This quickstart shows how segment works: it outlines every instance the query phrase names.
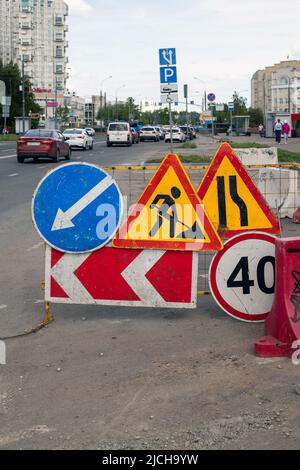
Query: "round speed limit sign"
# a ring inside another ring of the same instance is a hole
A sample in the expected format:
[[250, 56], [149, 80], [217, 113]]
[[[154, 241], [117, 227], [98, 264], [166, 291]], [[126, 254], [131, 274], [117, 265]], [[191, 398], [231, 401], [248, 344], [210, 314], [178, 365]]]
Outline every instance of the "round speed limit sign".
[[224, 249], [216, 254], [210, 266], [209, 279], [211, 291], [214, 298], [221, 308], [230, 315], [240, 320], [250, 322], [257, 322], [264, 321], [271, 310], [274, 298], [275, 284], [275, 237], [268, 234], [257, 232], [250, 232], [238, 235], [232, 238], [224, 245]]

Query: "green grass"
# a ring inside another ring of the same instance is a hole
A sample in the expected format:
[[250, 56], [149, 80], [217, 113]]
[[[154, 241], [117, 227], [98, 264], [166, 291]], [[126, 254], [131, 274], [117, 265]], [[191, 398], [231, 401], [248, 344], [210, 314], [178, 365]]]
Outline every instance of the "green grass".
[[19, 138], [19, 136], [15, 134], [10, 134], [4, 135], [6, 134], [0, 134], [0, 142], [4, 142], [17, 141]]
[[[210, 163], [212, 157], [207, 156], [195, 155], [180, 155], [179, 153], [179, 155], [181, 162], [186, 163], [202, 163], [200, 164]], [[150, 163], [159, 164], [162, 162], [162, 158], [158, 158], [156, 159], [152, 159], [147, 161], [147, 163]]]
[[[296, 152], [293, 152], [279, 148], [278, 151], [278, 157], [279, 163], [300, 163], [300, 153]], [[203, 155], [179, 155], [180, 159], [183, 163], [197, 163], [201, 164], [210, 163], [212, 157]], [[159, 158], [157, 159], [148, 160], [147, 163], [151, 163], [158, 164], [163, 160]]]
[[177, 148], [188, 149], [193, 149], [197, 148], [197, 144], [192, 142], [186, 142], [184, 143]]
[[296, 152], [293, 152], [279, 148], [278, 151], [278, 156], [279, 162], [287, 162], [300, 163], [300, 153]]
[[266, 144], [262, 144], [254, 142], [234, 142], [229, 140], [223, 139], [225, 140], [221, 140], [220, 143], [224, 143], [225, 142], [229, 143], [232, 148], [270, 148], [270, 146]]

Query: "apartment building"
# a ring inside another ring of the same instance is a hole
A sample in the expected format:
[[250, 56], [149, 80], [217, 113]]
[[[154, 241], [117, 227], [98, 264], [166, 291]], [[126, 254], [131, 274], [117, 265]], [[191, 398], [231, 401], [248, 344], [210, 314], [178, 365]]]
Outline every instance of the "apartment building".
[[24, 74], [30, 78], [34, 89], [49, 90], [63, 92], [66, 87], [68, 58], [67, 53], [68, 43], [66, 39], [68, 28], [66, 21], [68, 14], [68, 5], [62, 0], [0, 0], [0, 60], [5, 64], [11, 62], [18, 63], [20, 70], [24, 68]]
[[260, 108], [264, 114], [269, 113], [286, 113], [293, 114], [300, 113], [300, 61], [296, 60], [286, 60], [279, 63], [261, 70], [256, 71], [251, 80], [251, 106], [255, 108]]

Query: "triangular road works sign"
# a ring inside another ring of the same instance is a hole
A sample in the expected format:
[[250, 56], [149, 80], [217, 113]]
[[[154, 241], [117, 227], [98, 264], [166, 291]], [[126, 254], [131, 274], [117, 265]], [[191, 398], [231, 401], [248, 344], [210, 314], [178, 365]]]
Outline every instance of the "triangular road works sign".
[[213, 225], [209, 219], [195, 190], [177, 155], [169, 154], [165, 158], [121, 228], [113, 242], [113, 246], [121, 248], [134, 248], [191, 251], [219, 251], [223, 245]]
[[280, 234], [280, 225], [278, 220], [269, 207], [264, 198], [251, 179], [238, 158], [229, 144], [225, 143], [220, 146], [207, 171], [198, 189], [198, 195], [203, 202], [206, 210], [221, 238], [227, 239], [242, 232], [251, 231], [260, 231], [272, 234]]

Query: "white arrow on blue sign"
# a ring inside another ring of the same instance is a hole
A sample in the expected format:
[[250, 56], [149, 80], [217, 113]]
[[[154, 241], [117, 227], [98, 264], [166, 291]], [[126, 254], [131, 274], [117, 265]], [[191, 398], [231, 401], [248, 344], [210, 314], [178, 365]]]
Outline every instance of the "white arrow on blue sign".
[[32, 215], [34, 224], [38, 232], [47, 244], [60, 251], [68, 253], [83, 253], [95, 251], [108, 244], [114, 236], [120, 225], [123, 209], [123, 202], [121, 193], [115, 181], [103, 170], [95, 165], [84, 163], [71, 163], [55, 169], [46, 175], [38, 186], [34, 194], [32, 204]]
[[167, 48], [163, 49], [159, 49], [159, 54], [160, 66], [172, 66], [176, 65], [176, 49], [174, 48]]
[[234, 102], [228, 102], [228, 109], [229, 111], [233, 111], [234, 109]]

